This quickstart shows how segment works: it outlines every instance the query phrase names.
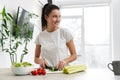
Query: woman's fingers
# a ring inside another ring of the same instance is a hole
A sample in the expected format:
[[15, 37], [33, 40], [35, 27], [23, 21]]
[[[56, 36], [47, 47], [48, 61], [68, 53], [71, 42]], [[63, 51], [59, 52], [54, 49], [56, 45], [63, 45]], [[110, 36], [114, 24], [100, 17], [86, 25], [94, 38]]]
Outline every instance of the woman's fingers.
[[40, 67], [45, 68], [45, 60], [44, 59], [40, 59]]
[[48, 64], [44, 58], [43, 57], [45, 66], [48, 66]]
[[61, 61], [59, 61], [58, 65], [58, 69], [61, 70], [63, 69], [66, 64], [67, 63], [63, 60]]
[[61, 69], [64, 67], [64, 63], [61, 61], [60, 60], [59, 66], [59, 70], [63, 70]]

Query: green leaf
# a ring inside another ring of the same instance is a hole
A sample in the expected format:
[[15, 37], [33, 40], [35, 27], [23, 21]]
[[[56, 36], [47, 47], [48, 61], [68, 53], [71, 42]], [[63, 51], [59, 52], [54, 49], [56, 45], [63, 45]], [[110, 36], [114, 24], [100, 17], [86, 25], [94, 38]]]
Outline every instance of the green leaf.
[[21, 67], [22, 66], [21, 63], [14, 63], [13, 66], [16, 67]]
[[4, 38], [2, 39], [4, 40], [9, 39], [6, 37]]
[[3, 24], [0, 24], [6, 29], [8, 29], [7, 25]]
[[10, 19], [14, 21], [14, 19], [10, 13], [7, 13], [8, 17], [12, 18]]
[[3, 19], [3, 24], [7, 25], [7, 23], [6, 19]]
[[28, 62], [24, 62], [21, 64], [25, 67], [30, 66], [32, 66], [32, 64]]
[[3, 32], [2, 35], [2, 36], [6, 38], [6, 36]]
[[5, 31], [7, 35], [8, 36], [9, 36], [9, 32], [11, 32], [6, 30]]
[[2, 10], [2, 16], [5, 16], [6, 12], [5, 5], [4, 8]]

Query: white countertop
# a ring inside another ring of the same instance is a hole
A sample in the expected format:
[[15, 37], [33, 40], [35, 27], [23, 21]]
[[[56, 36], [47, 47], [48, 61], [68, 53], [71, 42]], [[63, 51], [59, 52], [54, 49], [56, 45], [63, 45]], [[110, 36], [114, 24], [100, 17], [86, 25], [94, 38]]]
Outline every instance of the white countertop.
[[54, 73], [50, 74], [52, 73], [48, 73], [45, 75], [40, 75], [34, 76], [30, 75], [20, 76], [16, 76], [12, 73], [11, 69], [7, 68], [0, 68], [0, 80], [120, 80], [120, 76], [114, 76], [113, 72], [107, 69], [88, 69], [84, 72], [81, 72], [73, 74], [66, 74], [58, 73], [52, 74]]

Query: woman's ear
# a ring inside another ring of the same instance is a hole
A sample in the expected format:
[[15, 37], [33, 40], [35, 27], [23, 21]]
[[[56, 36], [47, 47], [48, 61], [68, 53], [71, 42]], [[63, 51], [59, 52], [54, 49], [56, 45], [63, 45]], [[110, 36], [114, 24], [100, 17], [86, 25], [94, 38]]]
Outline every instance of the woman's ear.
[[48, 17], [49, 16], [45, 15], [45, 19], [47, 22], [48, 18]]

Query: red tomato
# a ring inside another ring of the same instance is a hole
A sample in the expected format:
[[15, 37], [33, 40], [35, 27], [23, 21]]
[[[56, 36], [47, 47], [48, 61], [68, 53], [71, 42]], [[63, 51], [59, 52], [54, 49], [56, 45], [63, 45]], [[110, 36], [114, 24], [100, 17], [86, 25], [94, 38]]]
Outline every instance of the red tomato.
[[43, 68], [42, 70], [42, 68], [38, 68], [37, 71], [40, 76], [42, 73]]
[[42, 75], [45, 75], [46, 74], [46, 70], [44, 68], [42, 71]]
[[46, 73], [46, 71], [44, 71], [43, 70], [42, 75], [45, 75]]
[[32, 75], [42, 75], [40, 74], [45, 75], [46, 74], [46, 70], [43, 68], [39, 68], [37, 69], [36, 69], [32, 71], [31, 72]]
[[42, 71], [44, 69], [42, 68], [38, 68], [37, 71]]
[[32, 76], [33, 75], [37, 75], [38, 74], [37, 70], [32, 70], [34, 71], [31, 71]]

